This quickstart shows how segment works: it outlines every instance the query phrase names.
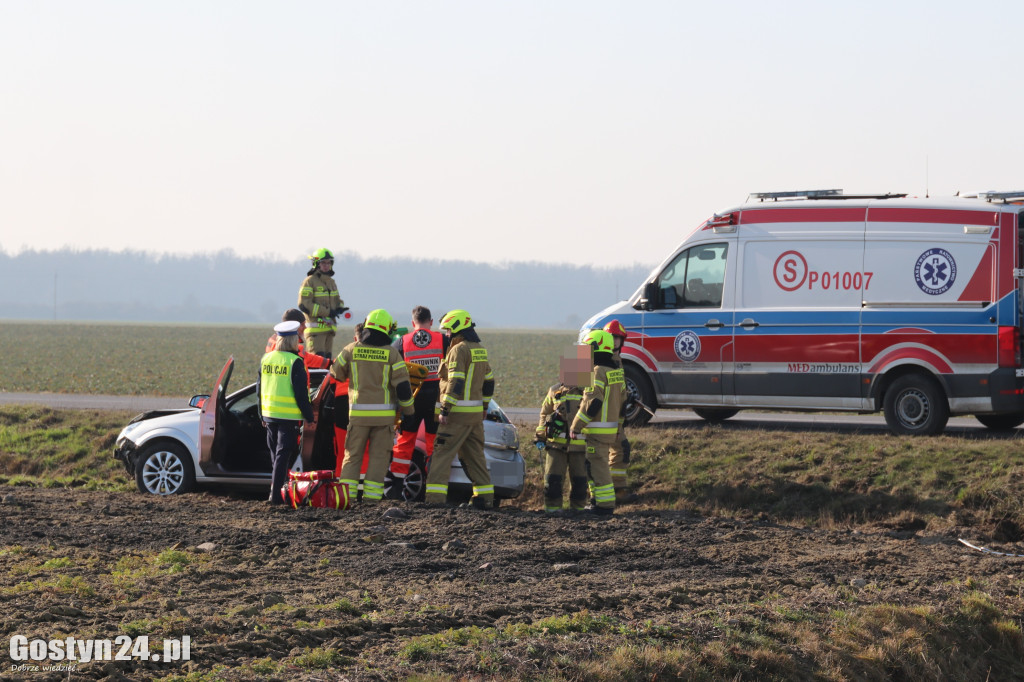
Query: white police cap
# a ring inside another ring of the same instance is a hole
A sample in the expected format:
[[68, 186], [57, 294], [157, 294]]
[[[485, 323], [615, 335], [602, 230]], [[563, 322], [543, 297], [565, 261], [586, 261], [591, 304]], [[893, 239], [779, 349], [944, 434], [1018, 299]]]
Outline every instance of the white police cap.
[[274, 325], [274, 330], [278, 336], [284, 337], [286, 336], [297, 335], [300, 324], [295, 321], [284, 321]]

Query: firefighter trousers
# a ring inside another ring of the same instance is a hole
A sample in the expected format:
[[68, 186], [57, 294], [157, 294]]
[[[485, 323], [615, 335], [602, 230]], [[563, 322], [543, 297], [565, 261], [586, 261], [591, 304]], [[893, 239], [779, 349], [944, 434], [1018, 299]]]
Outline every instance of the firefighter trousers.
[[363, 462], [364, 453], [368, 460], [365, 478], [363, 482], [363, 500], [374, 502], [382, 499], [384, 491], [384, 480], [390, 459], [394, 430], [392, 425], [363, 425], [350, 422], [346, 436], [344, 461], [341, 468], [340, 481], [349, 485], [350, 494], [354, 499]]
[[545, 450], [544, 483], [544, 503], [546, 512], [560, 511], [563, 507], [563, 483], [568, 469], [570, 485], [569, 501], [571, 510], [582, 510], [586, 505], [589, 492], [587, 482], [586, 453], [581, 451], [568, 452], [564, 449], [550, 446]]
[[426, 455], [428, 462], [432, 454], [438, 428], [434, 413], [439, 394], [438, 381], [424, 381], [415, 392], [414, 403], [414, 414], [402, 417], [401, 431], [396, 442], [390, 468], [392, 475], [397, 478], [403, 478], [408, 475], [420, 424], [423, 423], [425, 434]]
[[590, 468], [590, 474], [593, 481], [593, 494], [597, 508], [615, 509], [615, 493], [609, 463], [609, 451], [616, 441], [617, 436], [603, 436], [586, 435], [586, 458]]
[[623, 490], [628, 488], [627, 470], [627, 466], [629, 462], [629, 445], [624, 432], [620, 429], [616, 436], [615, 442], [610, 446], [609, 455], [609, 465], [612, 478], [613, 484], [615, 490]]
[[465, 472], [473, 484], [473, 502], [489, 507], [493, 503], [494, 491], [484, 455], [484, 429], [482, 419], [472, 423], [440, 424], [427, 477], [425, 502], [433, 504], [443, 504], [447, 502], [448, 484], [451, 473], [451, 464], [457, 455]]
[[330, 359], [332, 355], [333, 341], [335, 337], [335, 331], [329, 330], [312, 331], [308, 326], [305, 332], [305, 348], [306, 352], [321, 355]]

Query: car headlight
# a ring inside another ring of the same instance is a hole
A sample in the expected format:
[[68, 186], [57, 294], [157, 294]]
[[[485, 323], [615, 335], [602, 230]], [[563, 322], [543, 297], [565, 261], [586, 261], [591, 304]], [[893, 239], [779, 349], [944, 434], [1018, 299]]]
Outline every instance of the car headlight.
[[118, 436], [117, 441], [120, 442], [126, 439], [131, 438], [132, 434], [138, 430], [140, 423], [136, 423], [134, 424], [130, 424], [123, 429]]

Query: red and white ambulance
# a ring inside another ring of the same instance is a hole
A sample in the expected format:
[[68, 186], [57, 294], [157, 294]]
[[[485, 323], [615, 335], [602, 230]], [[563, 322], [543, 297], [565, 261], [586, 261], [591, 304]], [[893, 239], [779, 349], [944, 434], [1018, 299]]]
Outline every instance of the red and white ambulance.
[[[973, 415], [990, 428], [1012, 428], [1024, 422], [1024, 373], [1021, 356], [1024, 192], [991, 192], [947, 198], [909, 198], [905, 195], [845, 195], [840, 189], [752, 194], [745, 204], [715, 215], [695, 229], [628, 300], [608, 307], [586, 322], [581, 334], [616, 318], [631, 334], [622, 353], [629, 391], [648, 407], [688, 407], [709, 420], [722, 420], [745, 408], [871, 412], [883, 410], [890, 429], [897, 434], [935, 434], [942, 431], [950, 415]], [[629, 422], [643, 424], [651, 414], [634, 403]]]

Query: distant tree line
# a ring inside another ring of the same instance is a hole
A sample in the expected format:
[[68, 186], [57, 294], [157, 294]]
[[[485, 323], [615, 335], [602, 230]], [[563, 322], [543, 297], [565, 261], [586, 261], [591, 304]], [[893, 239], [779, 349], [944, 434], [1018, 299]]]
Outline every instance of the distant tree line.
[[[270, 324], [277, 321], [285, 309], [296, 305], [298, 289], [310, 264], [306, 260], [287, 262], [241, 257], [230, 251], [184, 256], [135, 251], [81, 250], [66, 249], [51, 251], [25, 251], [13, 256], [0, 251], [0, 319], [36, 320]], [[359, 318], [371, 309], [384, 307], [405, 324], [414, 305], [427, 305], [437, 318], [452, 307], [469, 309], [482, 327], [575, 329], [600, 309], [630, 295], [642, 282], [652, 265], [637, 265], [615, 268], [523, 262], [495, 265], [458, 261], [364, 258], [348, 253], [336, 253], [335, 278], [345, 302]]]

